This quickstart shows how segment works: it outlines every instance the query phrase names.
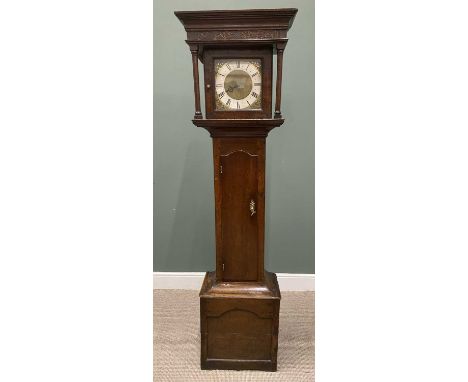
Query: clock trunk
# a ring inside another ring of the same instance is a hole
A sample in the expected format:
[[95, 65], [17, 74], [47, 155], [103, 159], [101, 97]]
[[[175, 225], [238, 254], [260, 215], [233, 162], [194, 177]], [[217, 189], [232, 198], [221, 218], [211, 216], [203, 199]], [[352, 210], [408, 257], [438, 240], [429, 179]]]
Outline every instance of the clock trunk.
[[259, 281], [263, 280], [264, 202], [265, 167], [265, 138], [252, 139], [246, 138], [213, 138], [214, 162], [216, 167], [215, 182], [215, 192], [217, 239], [217, 260], [218, 268], [217, 279], [221, 281]]

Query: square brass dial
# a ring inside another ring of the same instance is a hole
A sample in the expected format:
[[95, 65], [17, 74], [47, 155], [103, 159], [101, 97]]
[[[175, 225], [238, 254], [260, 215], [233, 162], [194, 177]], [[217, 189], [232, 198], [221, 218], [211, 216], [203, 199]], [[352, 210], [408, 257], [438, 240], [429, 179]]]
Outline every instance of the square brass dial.
[[216, 110], [230, 111], [243, 110], [260, 110], [262, 107], [261, 103], [262, 95], [262, 71], [261, 59], [251, 59], [243, 58], [239, 59], [233, 58], [227, 59], [216, 59], [214, 63], [215, 65], [215, 92]]

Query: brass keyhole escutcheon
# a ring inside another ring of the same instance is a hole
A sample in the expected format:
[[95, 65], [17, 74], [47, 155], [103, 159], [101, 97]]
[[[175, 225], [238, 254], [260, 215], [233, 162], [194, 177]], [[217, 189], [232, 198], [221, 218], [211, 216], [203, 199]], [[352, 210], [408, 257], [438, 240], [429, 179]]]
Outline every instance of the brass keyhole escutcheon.
[[249, 206], [251, 215], [252, 217], [256, 212], [256, 208], [255, 210], [256, 204], [255, 206], [255, 201], [252, 199]]

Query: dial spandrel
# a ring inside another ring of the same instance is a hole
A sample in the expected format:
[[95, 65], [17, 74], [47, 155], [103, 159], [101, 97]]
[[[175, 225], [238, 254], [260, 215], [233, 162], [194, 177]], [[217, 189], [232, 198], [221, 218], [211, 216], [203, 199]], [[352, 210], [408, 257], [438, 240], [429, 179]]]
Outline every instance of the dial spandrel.
[[261, 59], [228, 59], [230, 60], [217, 59], [215, 62], [215, 78], [216, 100], [216, 110], [261, 110], [261, 92], [262, 90]]

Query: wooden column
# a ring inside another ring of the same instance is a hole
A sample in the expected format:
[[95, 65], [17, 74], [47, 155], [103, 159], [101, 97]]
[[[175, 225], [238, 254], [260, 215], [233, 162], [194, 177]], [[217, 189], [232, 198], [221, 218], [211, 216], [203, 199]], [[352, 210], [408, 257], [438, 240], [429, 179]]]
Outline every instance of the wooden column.
[[283, 55], [283, 54], [286, 43], [278, 43], [276, 47], [277, 47], [277, 67], [276, 90], [276, 98], [275, 107], [274, 118], [282, 118], [281, 109], [281, 100], [282, 78]]
[[200, 95], [199, 80], [198, 57], [198, 45], [190, 44], [190, 49], [192, 56], [193, 73], [194, 83], [195, 106], [195, 112], [194, 119], [202, 119], [203, 117], [201, 110], [200, 103]]

